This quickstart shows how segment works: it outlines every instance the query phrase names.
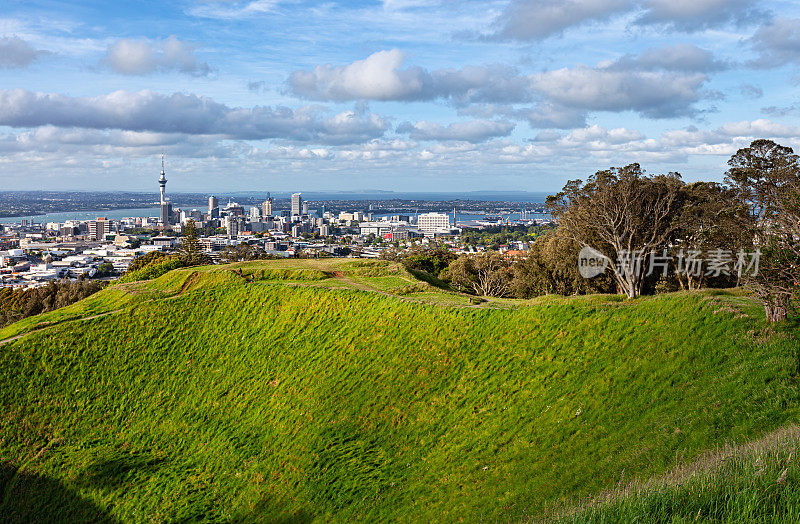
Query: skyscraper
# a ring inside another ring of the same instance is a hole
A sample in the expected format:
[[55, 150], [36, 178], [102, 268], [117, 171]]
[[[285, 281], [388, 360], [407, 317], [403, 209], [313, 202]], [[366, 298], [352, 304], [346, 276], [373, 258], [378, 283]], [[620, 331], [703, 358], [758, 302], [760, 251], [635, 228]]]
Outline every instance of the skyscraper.
[[218, 199], [214, 195], [210, 195], [208, 202], [208, 213], [210, 217], [218, 217], [219, 213], [218, 209], [219, 205]]
[[96, 220], [90, 221], [88, 225], [89, 229], [89, 237], [93, 240], [104, 240], [107, 234], [111, 233], [112, 223], [105, 217], [98, 217]]
[[273, 200], [269, 192], [266, 201], [262, 203], [262, 215], [265, 217], [271, 216], [273, 213]]
[[301, 194], [302, 193], [294, 193], [291, 197], [291, 216], [300, 216], [302, 212], [302, 204], [303, 200]]

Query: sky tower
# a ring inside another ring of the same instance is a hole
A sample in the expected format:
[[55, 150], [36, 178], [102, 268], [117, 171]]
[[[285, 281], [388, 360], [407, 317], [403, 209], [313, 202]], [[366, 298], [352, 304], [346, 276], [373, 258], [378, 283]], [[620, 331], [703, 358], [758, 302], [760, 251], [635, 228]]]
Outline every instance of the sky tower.
[[169, 229], [172, 212], [171, 203], [165, 198], [165, 189], [167, 180], [165, 175], [164, 164], [164, 156], [163, 153], [161, 158], [162, 162], [162, 168], [159, 179], [160, 193], [160, 224], [163, 229]]
[[165, 198], [165, 189], [167, 181], [165, 174], [164, 165], [164, 156], [162, 153], [161, 157], [162, 167], [159, 180], [160, 190], [160, 203], [162, 206], [166, 203]]

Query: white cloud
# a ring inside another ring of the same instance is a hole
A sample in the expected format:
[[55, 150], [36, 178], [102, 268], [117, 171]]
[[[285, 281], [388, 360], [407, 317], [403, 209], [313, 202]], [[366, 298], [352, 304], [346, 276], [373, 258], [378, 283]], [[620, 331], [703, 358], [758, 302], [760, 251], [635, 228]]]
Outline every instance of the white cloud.
[[525, 120], [532, 128], [541, 129], [553, 128], [558, 129], [570, 129], [586, 126], [586, 111], [582, 109], [574, 109], [547, 102], [541, 102], [533, 106], [527, 107], [516, 107], [512, 105], [494, 104], [488, 104], [474, 105], [459, 109], [459, 115], [479, 117], [486, 119], [499, 116], [510, 119]]
[[38, 50], [33, 47], [27, 42], [15, 36], [0, 38], [0, 68], [22, 68], [27, 66], [40, 56], [49, 52]]
[[72, 97], [56, 94], [35, 93], [19, 89], [0, 91], [0, 125], [15, 127], [34, 127], [50, 125], [58, 127], [75, 127], [93, 129], [114, 129], [197, 135], [220, 135], [234, 139], [253, 140], [275, 138], [334, 144], [366, 141], [384, 135], [389, 123], [378, 115], [346, 111], [330, 116], [316, 108], [291, 109], [284, 107], [270, 107], [258, 106], [251, 108], [230, 107], [206, 97], [179, 93], [163, 95], [148, 91], [133, 92], [119, 91], [95, 97]]
[[568, 127], [585, 122], [585, 111], [635, 111], [645, 116], [658, 118], [690, 115], [695, 112], [693, 105], [710, 94], [703, 89], [708, 77], [700, 70], [711, 70], [721, 67], [708, 52], [691, 45], [680, 45], [650, 50], [639, 56], [625, 55], [619, 60], [596, 67], [580, 66], [527, 75], [520, 74], [516, 69], [503, 66], [469, 66], [459, 69], [439, 69], [430, 71], [417, 67], [402, 69], [403, 55], [399, 50], [379, 51], [365, 59], [341, 66], [317, 66], [311, 71], [296, 71], [289, 79], [291, 90], [296, 96], [317, 100], [387, 100], [408, 101], [445, 99], [457, 105], [481, 103], [517, 104], [539, 102], [531, 109], [506, 109], [503, 114], [527, 119], [534, 127]]
[[608, 69], [617, 70], [652, 71], [656, 70], [690, 72], [701, 72], [705, 73], [725, 69], [727, 64], [715, 59], [711, 52], [689, 43], [678, 43], [676, 44], [650, 48], [644, 51], [639, 56], [628, 54], [604, 66]]
[[779, 18], [760, 27], [749, 41], [753, 48], [758, 52], [759, 56], [748, 64], [754, 67], [761, 68], [779, 67], [790, 64], [800, 64], [800, 19], [793, 19]]
[[800, 137], [800, 127], [781, 124], [765, 119], [758, 119], [751, 121], [744, 121], [727, 123], [720, 127], [720, 132], [727, 136], [740, 137], [779, 138], [795, 138]]
[[618, 128], [609, 130], [597, 125], [593, 125], [585, 128], [574, 130], [568, 134], [566, 139], [572, 142], [584, 143], [591, 142], [601, 142], [614, 145], [624, 144], [645, 138], [639, 131], [622, 128]]
[[530, 94], [527, 78], [511, 67], [497, 65], [481, 66], [468, 66], [461, 69], [441, 69], [430, 71], [419, 67], [401, 68], [405, 56], [399, 49], [378, 51], [365, 59], [340, 66], [325, 65], [317, 66], [312, 71], [296, 71], [289, 78], [290, 89], [294, 95], [307, 99], [344, 101], [349, 100], [390, 100], [407, 101], [449, 99], [458, 104], [482, 101], [517, 101], [529, 98]]
[[757, 7], [758, 1], [748, 0], [645, 0], [643, 6], [645, 10], [636, 22], [643, 25], [662, 25], [679, 31], [690, 32], [723, 26], [731, 23], [739, 25], [763, 21], [767, 15]]
[[604, 21], [615, 15], [628, 11], [632, 8], [632, 0], [512, 0], [505, 10], [494, 23], [495, 31], [493, 38], [521, 40], [539, 40], [562, 33], [567, 28], [582, 25], [591, 21]]
[[659, 118], [690, 115], [694, 112], [692, 106], [704, 96], [702, 89], [708, 77], [702, 73], [682, 74], [667, 72], [659, 72], [619, 71], [583, 66], [567, 68], [532, 75], [532, 88], [554, 103], [570, 108], [597, 111], [634, 111], [651, 118]]
[[202, 76], [207, 75], [210, 71], [208, 64], [199, 62], [194, 53], [196, 48], [194, 44], [179, 41], [174, 35], [162, 40], [153, 41], [145, 39], [121, 39], [109, 46], [104, 61], [115, 72], [128, 75], [143, 75], [158, 71], [175, 71]]
[[297, 71], [292, 74], [289, 81], [294, 94], [301, 97], [320, 100], [348, 100], [361, 99], [384, 100], [402, 100], [419, 98], [422, 94], [426, 74], [419, 68], [400, 70], [404, 57], [402, 52], [396, 49], [377, 52], [362, 60], [343, 66], [320, 65], [309, 71]]
[[492, 138], [509, 135], [515, 127], [515, 123], [504, 121], [476, 120], [452, 123], [445, 126], [434, 122], [421, 121], [414, 124], [406, 123], [398, 127], [397, 132], [406, 133], [414, 140], [423, 140], [464, 141], [474, 143], [482, 142]]

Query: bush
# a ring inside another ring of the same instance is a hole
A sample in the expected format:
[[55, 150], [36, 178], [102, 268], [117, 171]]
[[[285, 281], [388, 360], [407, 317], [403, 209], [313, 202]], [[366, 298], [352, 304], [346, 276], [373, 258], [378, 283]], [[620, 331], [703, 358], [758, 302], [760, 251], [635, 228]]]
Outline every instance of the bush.
[[105, 277], [110, 276], [114, 274], [114, 269], [111, 263], [106, 262], [99, 265], [96, 269], [95, 277]]
[[501, 297], [510, 296], [512, 276], [511, 262], [498, 252], [487, 251], [477, 255], [463, 255], [450, 264], [442, 274], [442, 279], [449, 282], [453, 287], [463, 292], [478, 295]]
[[426, 272], [433, 276], [437, 277], [458, 257], [453, 253], [440, 245], [432, 248], [415, 248], [406, 253], [399, 256], [400, 260], [407, 268]]
[[85, 280], [75, 281], [64, 280], [50, 283], [43, 287], [31, 289], [24, 289], [0, 288], [0, 327], [7, 325], [30, 316], [64, 307], [87, 297], [104, 288], [107, 283], [103, 282]]
[[161, 276], [174, 269], [184, 267], [184, 263], [177, 257], [166, 257], [133, 271], [129, 269], [125, 274], [118, 282], [122, 283], [129, 282], [154, 279]]
[[174, 258], [160, 251], [152, 251], [136, 258], [132, 261], [127, 270], [127, 273], [136, 271], [154, 263], [159, 263], [170, 258]]

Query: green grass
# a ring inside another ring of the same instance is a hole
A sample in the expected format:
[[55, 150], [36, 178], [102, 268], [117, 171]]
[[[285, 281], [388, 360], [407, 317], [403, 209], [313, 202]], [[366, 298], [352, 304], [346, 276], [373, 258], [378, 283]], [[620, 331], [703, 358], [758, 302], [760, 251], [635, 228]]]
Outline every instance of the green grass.
[[695, 461], [652, 479], [627, 484], [585, 501], [581, 504], [554, 510], [543, 520], [567, 524], [617, 522], [682, 522], [793, 523], [800, 522], [800, 467], [798, 463], [800, 448], [800, 427], [793, 425], [769, 434], [759, 440], [741, 445], [728, 445], [703, 455]]
[[[679, 293], [626, 301], [610, 296], [493, 301], [470, 307], [467, 297], [425, 283], [427, 291], [392, 297], [396, 279], [409, 275], [394, 263], [295, 260], [254, 262], [173, 271], [155, 280], [114, 286], [67, 308], [0, 330], [0, 338], [29, 333], [0, 347], [0, 474], [0, 515], [48, 514], [48, 509], [74, 505], [77, 516], [94, 511], [120, 521], [435, 521], [522, 520], [564, 500], [596, 494], [632, 477], [647, 480], [730, 440], [749, 440], [797, 419], [800, 406], [797, 384], [795, 327], [766, 328], [758, 305], [738, 293]], [[90, 320], [73, 320], [99, 312], [109, 313]]]

